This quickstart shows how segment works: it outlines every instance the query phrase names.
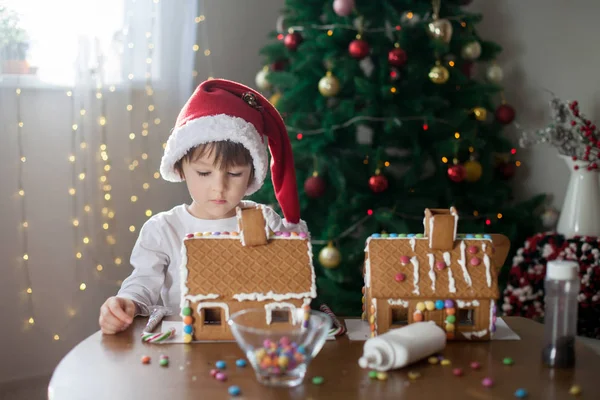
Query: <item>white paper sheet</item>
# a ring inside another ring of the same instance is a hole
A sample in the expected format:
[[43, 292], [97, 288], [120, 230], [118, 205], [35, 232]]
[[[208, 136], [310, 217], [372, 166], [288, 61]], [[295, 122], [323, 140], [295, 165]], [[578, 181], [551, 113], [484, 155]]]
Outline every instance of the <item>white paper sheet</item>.
[[[184, 343], [183, 338], [183, 328], [184, 324], [180, 321], [163, 321], [161, 327], [161, 332], [165, 332], [172, 328], [175, 328], [175, 335], [170, 339], [166, 341], [159, 343], [164, 344]], [[235, 342], [235, 340], [227, 340], [213, 341], [205, 340], [203, 341], [193, 341], [193, 343], [203, 343], [226, 342]], [[335, 340], [335, 336], [330, 335], [326, 340]]]
[[[366, 341], [370, 336], [369, 322], [358, 319], [349, 319], [345, 321], [348, 332], [349, 339], [355, 341]], [[520, 340], [520, 338], [506, 323], [502, 318], [497, 318], [496, 325], [496, 331], [493, 336], [492, 340]]]

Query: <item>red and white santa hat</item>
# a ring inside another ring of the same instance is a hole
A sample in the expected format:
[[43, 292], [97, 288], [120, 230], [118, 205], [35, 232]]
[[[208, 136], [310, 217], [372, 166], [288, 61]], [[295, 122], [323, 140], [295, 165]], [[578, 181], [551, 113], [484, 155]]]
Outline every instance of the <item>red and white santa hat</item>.
[[287, 222], [298, 223], [300, 219], [297, 187], [292, 149], [285, 125], [279, 113], [264, 96], [252, 89], [236, 82], [220, 79], [210, 79], [199, 85], [182, 109], [167, 143], [160, 167], [160, 172], [164, 180], [178, 182], [183, 180], [173, 166], [191, 149], [201, 144], [227, 140], [242, 144], [249, 152], [252, 157], [255, 171], [254, 179], [249, 185], [246, 195], [250, 195], [260, 189], [267, 174], [268, 163], [267, 144], [271, 155], [271, 173], [275, 194]]

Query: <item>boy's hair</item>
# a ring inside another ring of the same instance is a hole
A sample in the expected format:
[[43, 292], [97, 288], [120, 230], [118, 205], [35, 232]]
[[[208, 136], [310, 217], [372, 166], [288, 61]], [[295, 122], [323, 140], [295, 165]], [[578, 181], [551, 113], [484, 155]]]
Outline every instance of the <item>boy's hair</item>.
[[214, 151], [215, 155], [213, 166], [222, 170], [237, 166], [243, 166], [250, 165], [251, 169], [248, 183], [253, 182], [255, 172], [253, 160], [248, 150], [240, 143], [224, 140], [226, 141], [220, 141], [205, 143], [199, 145], [189, 150], [180, 160], [175, 163], [174, 168], [182, 179], [184, 178], [183, 167], [183, 162], [193, 162], [205, 155], [211, 155]]

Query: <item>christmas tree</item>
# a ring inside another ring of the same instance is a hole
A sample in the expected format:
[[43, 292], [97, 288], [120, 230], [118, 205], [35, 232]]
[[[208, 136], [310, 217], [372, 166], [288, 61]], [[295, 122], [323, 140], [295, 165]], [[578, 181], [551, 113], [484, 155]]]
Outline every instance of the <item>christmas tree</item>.
[[[529, 235], [539, 230], [537, 210], [543, 201], [543, 195], [520, 204], [514, 204], [511, 181], [521, 163], [516, 159], [516, 148], [502, 132], [514, 119], [516, 111], [504, 99], [501, 83], [504, 71], [494, 60], [502, 49], [499, 45], [479, 37], [475, 28], [483, 16], [467, 12], [463, 6], [470, 1], [372, 0], [287, 0], [270, 43], [261, 50], [266, 66], [256, 75], [256, 85], [282, 113], [291, 137], [295, 158], [303, 219], [307, 221], [312, 238], [319, 299], [341, 315], [360, 315], [365, 240], [373, 233], [422, 233], [424, 209], [456, 207], [460, 214], [459, 231], [466, 233], [503, 233], [510, 237], [514, 249]], [[252, 198], [258, 201], [277, 206], [268, 184]]]

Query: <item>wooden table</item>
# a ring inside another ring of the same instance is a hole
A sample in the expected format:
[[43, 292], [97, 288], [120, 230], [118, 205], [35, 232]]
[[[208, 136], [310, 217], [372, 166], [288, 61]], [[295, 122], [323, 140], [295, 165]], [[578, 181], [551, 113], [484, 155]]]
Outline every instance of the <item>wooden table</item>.
[[[174, 399], [230, 399], [227, 390], [230, 385], [238, 385], [242, 391], [241, 399], [400, 399], [438, 400], [460, 399], [512, 399], [517, 388], [525, 388], [529, 393], [528, 399], [574, 399], [568, 392], [571, 385], [576, 384], [582, 388], [581, 399], [598, 399], [600, 395], [596, 393], [600, 379], [600, 356], [577, 342], [577, 367], [571, 370], [552, 370], [542, 366], [540, 360], [542, 325], [521, 317], [507, 317], [506, 322], [523, 339], [519, 341], [495, 341], [484, 343], [457, 342], [448, 344], [442, 355], [452, 361], [452, 366], [430, 365], [426, 360], [404, 369], [390, 372], [387, 381], [371, 380], [367, 371], [360, 368], [357, 363], [364, 342], [350, 341], [345, 337], [327, 343], [310, 366], [304, 384], [292, 389], [268, 388], [257, 383], [250, 364], [245, 368], [235, 367], [235, 360], [244, 356], [236, 343], [151, 345], [140, 342], [140, 335], [146, 321], [138, 318], [127, 331], [111, 336], [95, 333], [70, 351], [58, 365], [50, 381], [49, 400], [96, 399]], [[228, 382], [219, 382], [208, 374], [217, 360], [226, 360]], [[167, 368], [158, 365], [160, 354], [167, 354], [171, 363]], [[481, 382], [488, 375], [496, 384], [491, 388], [482, 387]], [[422, 377], [413, 381], [408, 379], [408, 371], [419, 371]], [[456, 367], [464, 367], [465, 375], [457, 378], [451, 371]], [[477, 372], [469, 368], [470, 361], [478, 361], [482, 367]], [[318, 386], [311, 383], [314, 376], [324, 376], [324, 382]], [[142, 365], [141, 358], [144, 354], [152, 357], [151, 365]], [[511, 366], [503, 365], [502, 359], [509, 356], [516, 362]]]

